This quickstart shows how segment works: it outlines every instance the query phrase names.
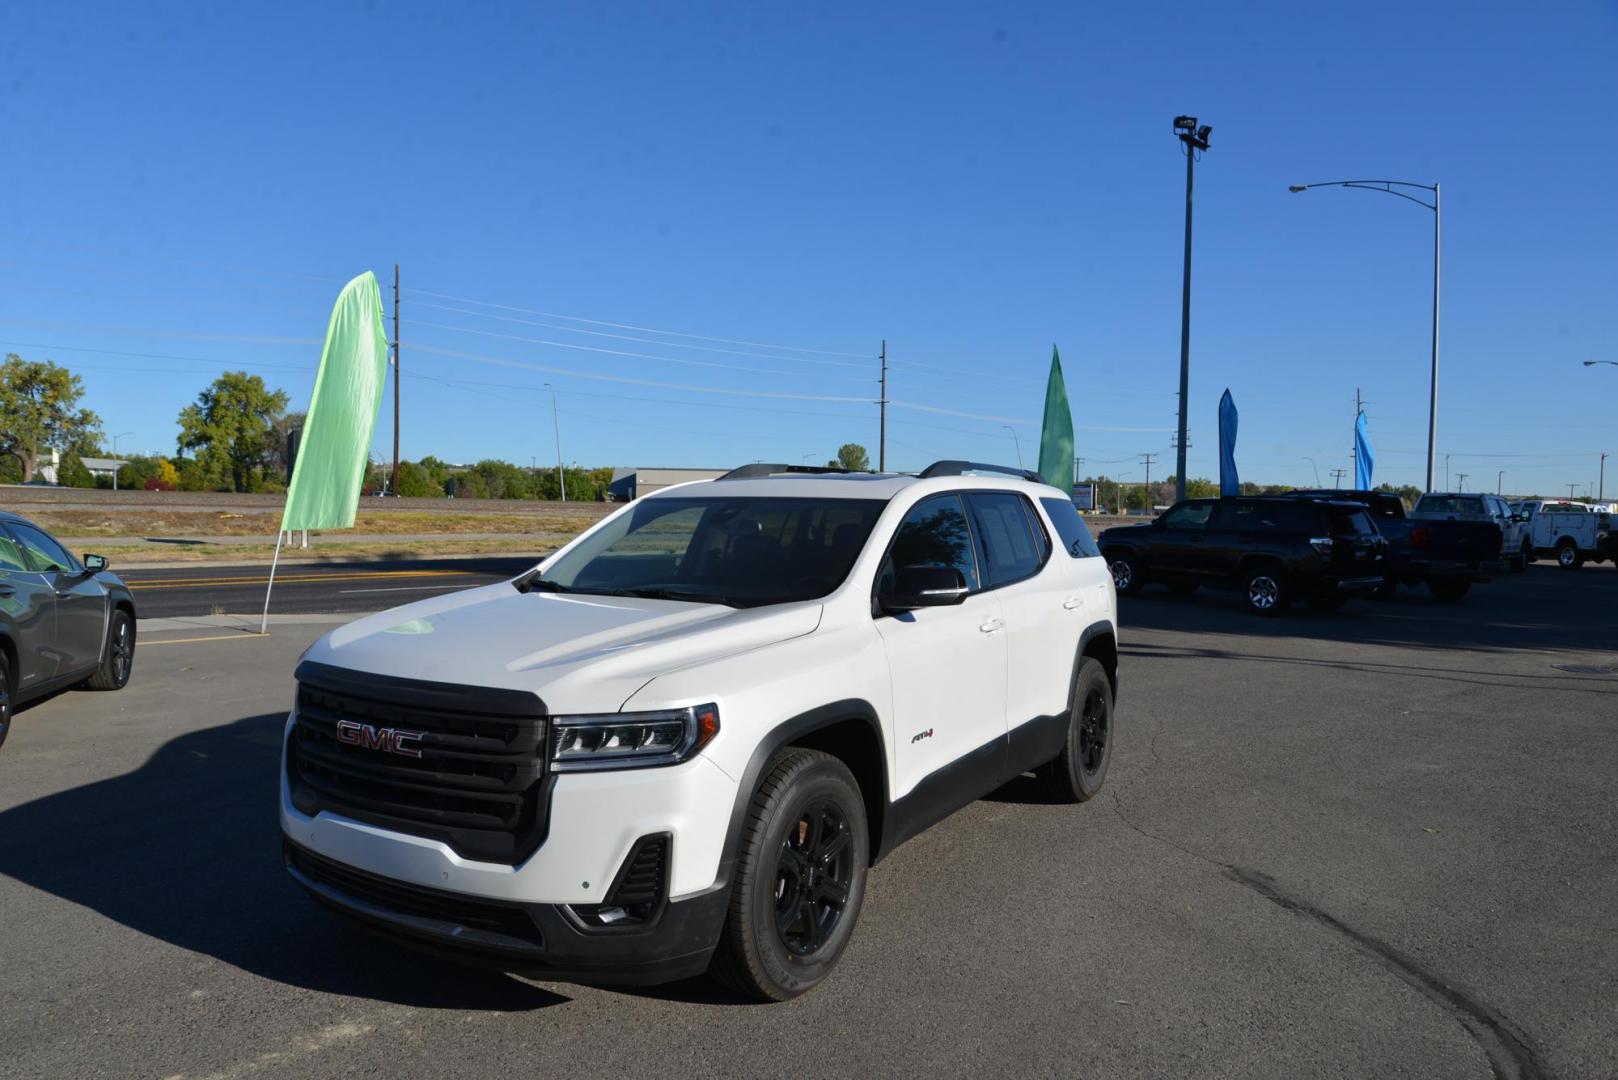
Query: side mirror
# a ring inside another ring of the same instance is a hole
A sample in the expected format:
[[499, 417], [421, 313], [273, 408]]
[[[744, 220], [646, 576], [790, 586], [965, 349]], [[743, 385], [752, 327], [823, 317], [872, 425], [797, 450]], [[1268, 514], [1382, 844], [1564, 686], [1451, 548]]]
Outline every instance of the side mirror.
[[891, 587], [878, 595], [878, 606], [887, 614], [901, 613], [925, 607], [958, 605], [966, 599], [968, 590], [964, 577], [959, 569], [952, 567], [924, 566], [913, 566], [897, 569]]
[[83, 557], [82, 561], [87, 574], [94, 574], [107, 570], [110, 564], [108, 559], [104, 555], [86, 553]]

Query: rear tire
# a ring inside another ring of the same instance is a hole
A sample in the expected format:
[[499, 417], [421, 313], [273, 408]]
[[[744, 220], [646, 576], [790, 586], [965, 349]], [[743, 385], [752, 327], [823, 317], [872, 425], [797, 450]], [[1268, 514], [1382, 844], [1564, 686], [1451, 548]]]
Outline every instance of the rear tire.
[[1442, 602], [1457, 602], [1469, 592], [1472, 583], [1468, 580], [1461, 578], [1440, 577], [1429, 580], [1428, 587], [1435, 599]]
[[133, 619], [123, 610], [115, 610], [108, 629], [108, 636], [101, 665], [97, 670], [83, 685], [89, 689], [99, 691], [117, 691], [127, 685], [132, 669], [135, 646], [135, 628]]
[[1137, 556], [1130, 552], [1118, 552], [1108, 556], [1108, 564], [1112, 574], [1116, 592], [1120, 595], [1136, 595], [1143, 589], [1147, 580], [1141, 569]]
[[1531, 542], [1525, 539], [1521, 545], [1518, 558], [1512, 563], [1512, 572], [1523, 573], [1534, 560], [1534, 552]]
[[1584, 560], [1584, 555], [1578, 548], [1576, 543], [1570, 539], [1564, 539], [1557, 545], [1556, 554], [1559, 567], [1566, 570], [1576, 570], [1582, 567]]
[[9, 658], [4, 650], [0, 648], [0, 746], [3, 746], [10, 729], [14, 713], [15, 695]]
[[1284, 572], [1279, 566], [1271, 564], [1261, 564], [1247, 570], [1243, 580], [1243, 593], [1248, 610], [1255, 614], [1266, 616], [1276, 616], [1284, 613], [1291, 602], [1291, 589]]
[[1081, 662], [1075, 682], [1063, 749], [1055, 759], [1035, 771], [1051, 796], [1063, 802], [1076, 803], [1087, 801], [1099, 793], [1104, 783], [1113, 748], [1114, 730], [1112, 685], [1102, 665], [1093, 657], [1085, 657]]
[[861, 905], [869, 861], [869, 836], [864, 801], [855, 778], [839, 759], [819, 751], [790, 747], [778, 753], [766, 767], [744, 824], [727, 918], [709, 974], [742, 995], [761, 1001], [783, 1001], [807, 992], [828, 976], [851, 938]]

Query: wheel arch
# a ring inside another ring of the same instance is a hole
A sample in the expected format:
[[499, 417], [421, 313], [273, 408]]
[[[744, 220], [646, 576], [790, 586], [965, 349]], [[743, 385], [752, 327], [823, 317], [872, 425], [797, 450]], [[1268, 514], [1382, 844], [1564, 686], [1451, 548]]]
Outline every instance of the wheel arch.
[[883, 840], [888, 808], [889, 774], [885, 742], [875, 708], [862, 699], [845, 699], [798, 714], [772, 729], [755, 748], [741, 776], [726, 835], [719, 876], [727, 884], [733, 870], [747, 813], [768, 762], [782, 749], [792, 746], [821, 751], [841, 760], [856, 779], [866, 806], [870, 861], [873, 865], [884, 855]]
[[1115, 703], [1119, 689], [1118, 668], [1118, 651], [1116, 633], [1112, 623], [1105, 621], [1099, 621], [1088, 626], [1081, 635], [1075, 662], [1075, 682], [1078, 665], [1086, 658], [1093, 658], [1100, 662], [1107, 675], [1112, 688]]

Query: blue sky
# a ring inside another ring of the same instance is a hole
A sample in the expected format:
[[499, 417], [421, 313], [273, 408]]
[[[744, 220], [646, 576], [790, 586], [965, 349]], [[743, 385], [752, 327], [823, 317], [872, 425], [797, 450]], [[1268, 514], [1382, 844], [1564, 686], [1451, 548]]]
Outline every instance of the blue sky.
[[[18, 2], [0, 14], [0, 130], [7, 132], [0, 212], [0, 348], [73, 365], [121, 449], [173, 452], [176, 414], [218, 370], [248, 368], [306, 403], [332, 298], [353, 273], [404, 267], [404, 456], [555, 460], [548, 381], [557, 389], [564, 457], [582, 464], [701, 465], [826, 459], [845, 440], [877, 447], [875, 352], [885, 336], [891, 358], [889, 467], [916, 468], [942, 456], [1014, 461], [1010, 424], [1033, 461], [1051, 343], [1061, 346], [1085, 469], [1140, 479], [1144, 452], [1167, 474], [1176, 403], [1184, 168], [1169, 120], [1186, 111], [1213, 125], [1213, 149], [1198, 166], [1189, 473], [1217, 474], [1216, 401], [1228, 385], [1242, 410], [1238, 460], [1248, 480], [1303, 483], [1349, 464], [1355, 387], [1368, 398], [1380, 480], [1420, 483], [1425, 463], [1432, 216], [1388, 196], [1335, 189], [1288, 195], [1288, 183], [1364, 177], [1443, 182], [1445, 218], [1440, 450], [1472, 488], [1551, 493], [1596, 480], [1597, 453], [1617, 449], [1618, 369], [1579, 362], [1618, 358], [1617, 170], [1618, 8], [1614, 3], [977, 5], [82, 4]], [[391, 401], [385, 401], [374, 446], [390, 446]]]

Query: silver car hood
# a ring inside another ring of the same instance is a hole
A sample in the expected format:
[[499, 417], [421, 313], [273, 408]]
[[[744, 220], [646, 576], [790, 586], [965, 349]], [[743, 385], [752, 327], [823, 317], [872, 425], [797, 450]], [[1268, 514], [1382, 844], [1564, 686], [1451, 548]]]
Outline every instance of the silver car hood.
[[622, 597], [518, 592], [509, 582], [449, 594], [371, 615], [332, 631], [309, 648], [305, 660], [386, 676], [524, 690], [538, 694], [552, 713], [612, 712], [657, 675], [809, 634], [819, 625], [822, 607], [817, 601], [738, 610], [718, 605]]

